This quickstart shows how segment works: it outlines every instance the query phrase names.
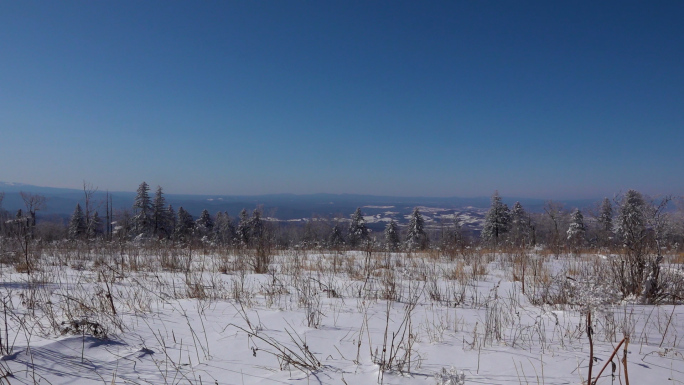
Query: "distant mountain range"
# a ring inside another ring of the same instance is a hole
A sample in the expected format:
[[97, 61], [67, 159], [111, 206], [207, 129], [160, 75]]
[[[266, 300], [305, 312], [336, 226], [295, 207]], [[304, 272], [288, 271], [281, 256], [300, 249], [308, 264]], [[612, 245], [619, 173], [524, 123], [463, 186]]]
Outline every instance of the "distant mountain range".
[[[176, 209], [181, 206], [197, 217], [204, 208], [213, 214], [219, 211], [225, 211], [235, 218], [243, 208], [250, 211], [258, 207], [262, 209], [265, 217], [282, 221], [301, 221], [315, 216], [327, 218], [348, 218], [357, 207], [361, 207], [369, 226], [380, 228], [391, 219], [404, 224], [414, 207], [420, 207], [428, 226], [452, 220], [456, 214], [460, 221], [473, 230], [480, 228], [484, 215], [490, 204], [490, 197], [463, 198], [459, 197], [405, 197], [350, 194], [280, 194], [245, 196], [225, 195], [189, 195], [164, 193], [166, 201]], [[77, 203], [83, 204], [84, 194], [82, 190], [76, 189], [45, 187], [5, 182], [0, 182], [0, 192], [5, 192], [2, 208], [12, 212], [24, 207], [19, 191], [44, 195], [47, 199], [47, 207], [38, 215], [66, 218], [72, 213]], [[135, 192], [109, 192], [113, 199], [114, 209], [130, 209], [136, 196]], [[517, 198], [508, 198], [504, 196], [503, 201], [511, 207], [517, 200], [529, 211], [541, 211], [545, 201], [541, 199]], [[569, 208], [575, 207], [584, 208], [596, 204], [597, 200], [573, 200], [559, 201]], [[94, 196], [96, 204], [104, 201], [106, 191], [97, 191]], [[99, 209], [104, 212], [104, 202]], [[154, 197], [154, 191], [150, 191], [150, 196]]]

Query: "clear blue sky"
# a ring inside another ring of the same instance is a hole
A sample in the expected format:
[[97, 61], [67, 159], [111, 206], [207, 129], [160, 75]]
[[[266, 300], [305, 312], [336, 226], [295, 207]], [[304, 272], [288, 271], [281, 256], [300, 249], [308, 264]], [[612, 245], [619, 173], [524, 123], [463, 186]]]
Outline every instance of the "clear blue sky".
[[502, 195], [565, 199], [609, 196], [632, 187], [650, 194], [684, 194], [684, 1], [538, 1], [382, 1], [39, 1], [0, 0], [0, 180], [58, 187], [79, 187], [85, 179], [101, 189], [134, 191], [142, 180], [172, 193], [243, 194], [324, 192], [435, 196], [483, 196], [498, 189]]

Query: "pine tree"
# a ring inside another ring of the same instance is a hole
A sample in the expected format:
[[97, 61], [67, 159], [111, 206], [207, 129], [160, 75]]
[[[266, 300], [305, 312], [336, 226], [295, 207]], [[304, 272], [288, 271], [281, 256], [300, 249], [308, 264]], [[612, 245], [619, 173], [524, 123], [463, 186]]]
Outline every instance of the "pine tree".
[[428, 244], [428, 240], [427, 235], [424, 229], [424, 220], [417, 206], [413, 212], [409, 221], [406, 238], [406, 245], [409, 250], [413, 250], [418, 249], [422, 250], [426, 249]]
[[201, 213], [195, 224], [195, 230], [200, 237], [206, 236], [211, 234], [213, 230], [214, 226], [214, 222], [209, 214], [208, 210], [204, 209]]
[[84, 236], [86, 231], [86, 226], [84, 214], [80, 204], [77, 203], [77, 205], [70, 219], [68, 229], [68, 234], [70, 239], [76, 239], [80, 238]]
[[165, 225], [167, 237], [168, 237], [172, 236], [175, 232], [177, 220], [177, 216], [175, 211], [172, 205], [170, 204], [169, 204], [166, 210], [166, 223]]
[[586, 230], [585, 228], [583, 215], [579, 209], [577, 209], [572, 213], [569, 227], [567, 231], [567, 236], [568, 242], [576, 251], [584, 242]]
[[622, 262], [621, 268], [623, 271], [623, 294], [627, 295], [632, 294], [639, 294], [647, 264], [646, 253], [647, 242], [646, 238], [647, 234], [646, 217], [645, 213], [646, 203], [642, 195], [638, 192], [634, 190], [628, 190], [620, 202], [616, 219], [616, 234], [627, 250], [626, 256]]
[[531, 218], [524, 209], [520, 202], [516, 202], [511, 213], [510, 220], [510, 233], [512, 242], [518, 246], [524, 246], [530, 243], [531, 237]]
[[498, 191], [495, 192], [491, 199], [491, 206], [485, 217], [485, 222], [481, 236], [484, 240], [497, 245], [503, 238], [504, 234], [508, 232], [510, 223], [510, 212], [508, 206], [503, 203]]
[[399, 229], [395, 221], [391, 220], [386, 226], [384, 231], [386, 246], [389, 251], [395, 251], [399, 248], [400, 240], [399, 233]]
[[318, 236], [315, 229], [313, 220], [307, 220], [304, 225], [302, 239], [302, 245], [307, 246], [311, 246], [316, 245], [318, 240]]
[[357, 208], [355, 212], [351, 217], [351, 222], [349, 228], [349, 243], [351, 247], [356, 247], [363, 243], [361, 242], [367, 241], [369, 236], [369, 232], [367, 227], [362, 213], [360, 208]]
[[91, 239], [96, 237], [102, 234], [103, 230], [102, 226], [103, 224], [98, 212], [96, 210], [91, 217], [87, 226], [87, 237]]
[[150, 234], [152, 230], [152, 206], [149, 194], [149, 187], [146, 182], [142, 182], [138, 187], [136, 196], [133, 207], [135, 215], [134, 218], [134, 225], [137, 235], [141, 235], [146, 236]]
[[329, 238], [329, 242], [331, 247], [333, 248], [337, 248], [342, 246], [345, 242], [343, 237], [342, 232], [338, 223], [336, 223], [333, 227]]
[[246, 209], [242, 209], [240, 213], [239, 224], [238, 222], [237, 233], [238, 239], [240, 244], [244, 245], [248, 245], [250, 240], [251, 231], [250, 230], [250, 220], [247, 213]]
[[166, 203], [161, 186], [157, 186], [154, 199], [152, 203], [152, 217], [153, 235], [160, 237], [165, 237], [169, 235], [169, 213], [166, 207]]
[[227, 213], [223, 212], [219, 212], [215, 215], [216, 219], [214, 225], [215, 240], [222, 245], [228, 245], [232, 244], [235, 237], [235, 229], [233, 225], [230, 217]]
[[617, 218], [616, 232], [625, 246], [629, 249], [638, 252], [645, 246], [646, 228], [646, 219], [644, 214], [645, 202], [642, 195], [638, 192], [634, 190], [629, 190], [625, 195], [621, 201]]
[[264, 224], [261, 218], [261, 211], [258, 209], [253, 210], [251, 219], [249, 221], [249, 226], [251, 235], [250, 237], [253, 242], [259, 242], [263, 240], [264, 234]]
[[175, 232], [177, 239], [185, 241], [189, 240], [194, 228], [195, 223], [193, 219], [191, 214], [189, 213], [181, 206], [178, 210]]
[[598, 230], [598, 234], [599, 240], [602, 246], [609, 246], [613, 238], [613, 208], [611, 202], [608, 198], [604, 198], [599, 211], [599, 215], [597, 219]]

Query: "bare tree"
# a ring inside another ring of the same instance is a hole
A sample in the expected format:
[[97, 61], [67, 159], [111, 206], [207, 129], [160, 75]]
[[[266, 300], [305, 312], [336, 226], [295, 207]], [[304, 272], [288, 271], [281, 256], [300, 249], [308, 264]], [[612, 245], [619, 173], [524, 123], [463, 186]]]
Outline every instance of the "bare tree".
[[85, 201], [84, 209], [85, 208], [84, 216], [85, 226], [86, 224], [85, 234], [90, 234], [95, 233], [93, 227], [97, 225], [92, 220], [93, 216], [93, 212], [95, 208], [93, 206], [93, 196], [97, 191], [99, 187], [93, 187], [91, 183], [87, 183], [86, 181], [83, 181], [83, 189]]
[[550, 221], [552, 231], [551, 238], [553, 250], [556, 255], [560, 254], [561, 244], [562, 246], [561, 237], [562, 227], [565, 221], [566, 214], [563, 209], [563, 204], [559, 202], [547, 201], [544, 206], [544, 212]]
[[37, 194], [27, 193], [29, 192], [20, 191], [20, 195], [24, 203], [29, 214], [29, 222], [28, 224], [31, 235], [36, 224], [36, 211], [43, 210], [46, 206], [46, 200], [45, 196]]
[[645, 207], [645, 219], [647, 226], [653, 234], [653, 240], [655, 244], [655, 256], [649, 258], [646, 265], [647, 269], [647, 275], [645, 279], [644, 286], [642, 293], [642, 300], [649, 303], [655, 302], [663, 293], [664, 289], [660, 281], [660, 265], [663, 259], [662, 250], [662, 245], [665, 239], [668, 228], [668, 217], [664, 211], [673, 197], [668, 195], [664, 197], [658, 202], [651, 200]]

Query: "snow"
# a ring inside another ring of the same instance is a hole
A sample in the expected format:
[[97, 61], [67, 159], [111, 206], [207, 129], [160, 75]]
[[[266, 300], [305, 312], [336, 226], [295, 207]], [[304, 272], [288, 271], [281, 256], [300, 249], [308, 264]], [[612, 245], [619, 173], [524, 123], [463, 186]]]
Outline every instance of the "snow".
[[[4, 356], [0, 360], [0, 375], [11, 372], [11, 384], [49, 383], [54, 384], [374, 384], [580, 384], [587, 374], [589, 358], [582, 306], [533, 304], [531, 291], [539, 288], [529, 281], [524, 295], [520, 281], [513, 281], [511, 259], [504, 254], [489, 254], [462, 261], [435, 260], [419, 255], [374, 253], [367, 267], [367, 253], [309, 253], [302, 251], [283, 251], [275, 256], [269, 274], [255, 274], [237, 268], [244, 255], [136, 251], [104, 250], [71, 254], [57, 249], [44, 251], [39, 268], [30, 274], [20, 273], [5, 264], [0, 271], [0, 295], [5, 305], [8, 329], [0, 322]], [[623, 329], [630, 334], [628, 367], [631, 384], [681, 383], [684, 379], [684, 348], [681, 336], [684, 331], [684, 309], [680, 306], [649, 306], [626, 303], [595, 307], [595, 376], [621, 340]], [[565, 263], [578, 264], [575, 256], [572, 261], [550, 258], [539, 263], [566, 275]], [[611, 384], [610, 367], [597, 384]], [[474, 274], [476, 264], [483, 264], [484, 274]], [[597, 256], [583, 256], [592, 264]], [[91, 325], [100, 325], [100, 334]]]

